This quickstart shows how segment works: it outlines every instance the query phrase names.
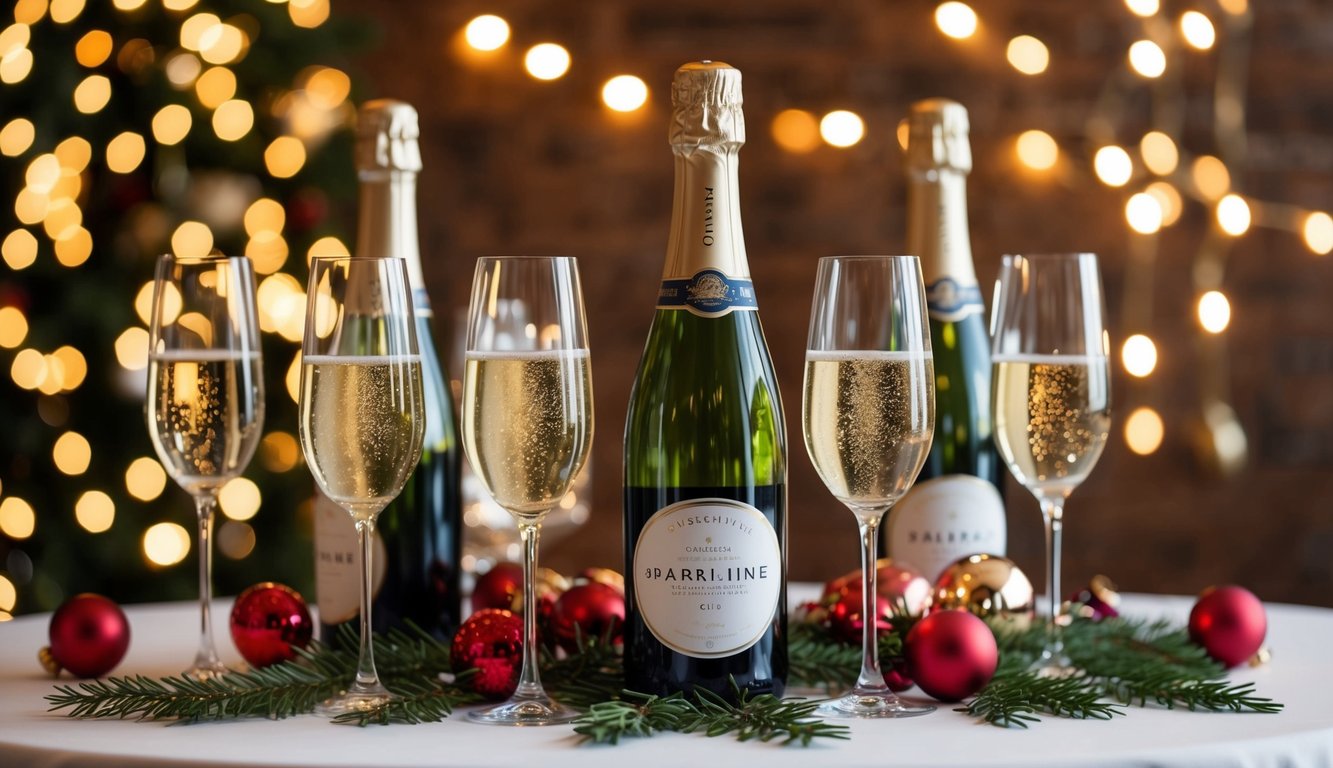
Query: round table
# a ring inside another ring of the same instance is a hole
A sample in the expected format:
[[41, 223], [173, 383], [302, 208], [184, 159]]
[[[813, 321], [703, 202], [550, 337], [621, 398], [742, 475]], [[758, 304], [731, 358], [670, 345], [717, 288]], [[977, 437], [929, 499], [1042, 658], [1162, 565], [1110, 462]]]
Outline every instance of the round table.
[[[1037, 766], [1333, 766], [1333, 711], [1326, 694], [1333, 682], [1333, 610], [1269, 604], [1269, 642], [1274, 659], [1264, 667], [1234, 670], [1232, 681], [1256, 683], [1259, 693], [1287, 705], [1280, 714], [1201, 713], [1130, 707], [1127, 715], [1105, 722], [1048, 718], [1026, 730], [981, 725], [943, 704], [935, 714], [909, 720], [852, 722], [852, 739], [802, 748], [673, 734], [630, 740], [618, 746], [580, 746], [569, 727], [505, 729], [468, 723], [458, 711], [446, 723], [357, 727], [335, 726], [313, 715], [273, 721], [259, 719], [184, 726], [161, 722], [75, 720], [48, 711], [43, 696], [51, 691], [52, 681], [39, 667], [35, 652], [45, 644], [49, 615], [25, 616], [0, 625], [0, 766], [144, 766], [167, 765], [248, 766], [602, 766], [751, 765], [778, 768], [785, 766]], [[173, 675], [186, 665], [193, 652], [195, 615], [190, 604], [130, 606], [127, 611], [132, 627], [131, 649], [115, 674]], [[1182, 622], [1192, 602], [1189, 598], [1129, 595], [1123, 607], [1130, 615], [1170, 617]], [[229, 664], [239, 660], [223, 629], [218, 638]], [[219, 600], [214, 615], [223, 620], [231, 601]]]

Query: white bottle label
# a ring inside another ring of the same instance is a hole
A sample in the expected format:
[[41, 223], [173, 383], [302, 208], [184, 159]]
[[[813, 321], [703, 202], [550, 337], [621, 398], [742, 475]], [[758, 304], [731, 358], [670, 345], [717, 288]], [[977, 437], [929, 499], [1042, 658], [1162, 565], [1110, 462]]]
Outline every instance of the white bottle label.
[[933, 583], [944, 569], [959, 559], [977, 553], [1004, 555], [1006, 550], [1006, 520], [1003, 500], [996, 488], [985, 480], [969, 475], [948, 475], [917, 483], [891, 510], [888, 527], [888, 553], [894, 560], [914, 566]]
[[772, 624], [783, 580], [781, 549], [774, 528], [757, 508], [734, 500], [704, 497], [680, 502], [657, 511], [639, 534], [634, 553], [634, 583], [636, 603], [647, 627], [659, 641], [676, 652], [699, 658], [727, 657], [755, 645]]
[[[314, 532], [316, 595], [320, 621], [324, 624], [335, 625], [351, 620], [359, 614], [359, 580], [360, 559], [355, 523], [349, 513], [318, 491], [314, 499]], [[377, 595], [383, 583], [386, 567], [386, 551], [377, 531], [374, 535], [372, 561], [372, 599]]]

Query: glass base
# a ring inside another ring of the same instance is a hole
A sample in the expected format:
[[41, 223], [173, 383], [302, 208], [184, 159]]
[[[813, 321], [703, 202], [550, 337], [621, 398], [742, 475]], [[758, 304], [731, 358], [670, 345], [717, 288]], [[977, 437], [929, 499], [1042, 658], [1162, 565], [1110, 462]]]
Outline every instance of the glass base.
[[189, 668], [182, 672], [182, 676], [188, 679], [201, 682], [219, 678], [229, 673], [229, 669], [220, 661], [216, 659], [211, 660], [204, 660], [196, 659], [195, 663]]
[[1077, 674], [1079, 670], [1062, 650], [1056, 650], [1046, 649], [1038, 659], [1034, 661], [1030, 669], [1040, 677], [1049, 678], [1060, 678], [1067, 677]]
[[841, 697], [821, 704], [816, 711], [820, 716], [832, 718], [900, 718], [920, 716], [936, 711], [934, 706], [910, 704], [900, 699], [891, 692], [862, 692], [852, 691]]
[[365, 690], [351, 690], [343, 692], [320, 703], [315, 709], [315, 713], [327, 717], [334, 717], [350, 713], [363, 712], [373, 709], [391, 701], [398, 697], [382, 687], [378, 687]]
[[511, 726], [536, 726], [555, 725], [568, 723], [580, 716], [580, 712], [561, 705], [550, 698], [532, 699], [519, 699], [515, 698], [493, 707], [469, 712], [468, 717], [473, 722], [484, 724]]

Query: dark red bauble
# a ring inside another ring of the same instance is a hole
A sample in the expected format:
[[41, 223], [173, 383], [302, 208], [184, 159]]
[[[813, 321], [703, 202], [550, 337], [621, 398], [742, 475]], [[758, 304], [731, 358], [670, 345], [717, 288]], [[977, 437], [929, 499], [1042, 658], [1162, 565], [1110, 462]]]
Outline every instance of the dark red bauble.
[[460, 627], [452, 641], [452, 663], [455, 673], [474, 668], [478, 671], [471, 679], [472, 689], [481, 695], [494, 700], [505, 699], [515, 691], [521, 670], [523, 625], [521, 618], [509, 610], [486, 608], [471, 615]]
[[994, 635], [984, 621], [968, 612], [954, 609], [931, 613], [919, 621], [907, 634], [904, 648], [908, 676], [926, 693], [941, 701], [958, 701], [981, 690], [992, 678], [998, 662], [998, 651]]
[[898, 693], [908, 690], [915, 684], [906, 671], [906, 667], [905, 660], [895, 663], [884, 671], [883, 676], [887, 685], [893, 692]]
[[230, 633], [234, 644], [244, 659], [254, 667], [263, 667], [295, 658], [294, 648], [305, 648], [311, 640], [314, 626], [306, 603], [300, 594], [288, 586], [273, 582], [260, 582], [246, 589], [235, 600], [229, 619]]
[[[862, 594], [859, 588], [848, 588], [828, 609], [827, 619], [831, 633], [837, 638], [849, 644], [860, 644], [863, 639], [864, 628]], [[877, 630], [881, 633], [892, 630], [891, 616], [892, 612], [889, 601], [881, 595], [877, 595]]]
[[622, 642], [626, 611], [624, 595], [613, 587], [601, 582], [589, 581], [570, 588], [557, 598], [551, 618], [551, 628], [557, 642], [567, 652], [572, 653], [578, 650], [578, 637], [585, 640], [609, 638], [613, 644]]
[[125, 657], [130, 641], [130, 626], [124, 613], [116, 603], [100, 594], [84, 593], [67, 600], [53, 614], [49, 628], [49, 655], [55, 666], [51, 671], [57, 672], [62, 668], [81, 678], [99, 677], [111, 671]]
[[471, 598], [471, 605], [474, 613], [487, 609], [521, 610], [523, 589], [523, 570], [520, 564], [508, 562], [500, 562], [478, 577]]
[[1229, 585], [1207, 589], [1201, 594], [1190, 614], [1188, 628], [1191, 639], [1203, 647], [1211, 657], [1229, 668], [1241, 664], [1255, 655], [1260, 649], [1266, 634], [1267, 620], [1263, 604], [1253, 593], [1239, 586]]

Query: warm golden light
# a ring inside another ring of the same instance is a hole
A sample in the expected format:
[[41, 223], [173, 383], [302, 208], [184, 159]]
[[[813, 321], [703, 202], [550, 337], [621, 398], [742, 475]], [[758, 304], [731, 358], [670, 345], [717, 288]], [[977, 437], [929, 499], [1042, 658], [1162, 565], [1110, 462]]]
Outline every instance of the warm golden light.
[[1201, 12], [1191, 10], [1184, 13], [1180, 19], [1180, 29], [1183, 37], [1190, 46], [1200, 50], [1206, 50], [1212, 48], [1216, 39], [1216, 31], [1210, 19]]
[[[74, 20], [84, 9], [86, 0], [51, 0], [49, 10], [51, 20], [58, 24], [66, 24]], [[118, 4], [124, 0], [117, 0]]]
[[860, 116], [854, 112], [847, 110], [835, 110], [824, 115], [820, 122], [820, 133], [825, 142], [834, 147], [845, 148], [853, 146], [861, 141], [865, 133], [865, 127], [864, 122]]
[[290, 19], [295, 26], [308, 29], [318, 27], [328, 19], [331, 10], [329, 0], [288, 0], [288, 11]]
[[172, 251], [177, 256], [183, 258], [198, 258], [208, 255], [212, 250], [214, 242], [213, 234], [206, 224], [196, 221], [185, 221], [179, 225], [172, 235], [171, 240]]
[[39, 352], [31, 348], [22, 350], [15, 355], [11, 365], [11, 379], [21, 388], [30, 390], [37, 389], [43, 385], [47, 378], [47, 363], [45, 357]]
[[247, 557], [254, 549], [256, 542], [256, 536], [253, 528], [246, 523], [227, 520], [218, 529], [217, 540], [219, 551], [228, 558], [238, 560]]
[[35, 191], [28, 187], [22, 188], [16, 198], [14, 207], [15, 215], [22, 224], [32, 225], [41, 222], [47, 213], [49, 200], [46, 195]]
[[5, 612], [12, 611], [15, 607], [17, 600], [17, 590], [12, 581], [3, 575], [0, 575], [0, 612]]
[[491, 51], [496, 50], [505, 45], [510, 36], [510, 26], [503, 18], [495, 15], [487, 14], [473, 18], [465, 27], [464, 36], [468, 45], [477, 51]]
[[132, 327], [123, 332], [115, 341], [114, 348], [117, 360], [122, 367], [132, 371], [141, 370], [147, 366], [149, 349], [149, 335], [147, 330], [137, 327]]
[[948, 37], [956, 39], [967, 39], [976, 33], [978, 26], [978, 19], [974, 9], [962, 2], [944, 2], [935, 9], [934, 19], [939, 30]]
[[34, 192], [41, 194], [48, 194], [59, 179], [61, 172], [59, 160], [56, 155], [49, 153], [38, 156], [28, 165], [25, 176], [26, 186]]
[[26, 337], [29, 329], [26, 317], [19, 308], [12, 306], [0, 307], [0, 347], [11, 349], [19, 347]]
[[1059, 150], [1056, 141], [1046, 132], [1039, 130], [1027, 130], [1017, 138], [1015, 145], [1016, 152], [1020, 162], [1032, 169], [1042, 171], [1049, 170], [1055, 166], [1059, 157]]
[[165, 9], [172, 11], [180, 11], [187, 10], [195, 6], [199, 0], [163, 0], [163, 5]]
[[155, 139], [160, 145], [169, 146], [177, 144], [187, 136], [192, 126], [192, 116], [189, 109], [179, 104], [170, 104], [159, 110], [152, 119], [152, 131]]
[[1167, 176], [1174, 172], [1178, 165], [1179, 155], [1175, 142], [1165, 133], [1158, 131], [1151, 131], [1144, 135], [1140, 143], [1140, 152], [1145, 166], [1153, 173], [1160, 176]]
[[197, 56], [192, 53], [183, 51], [170, 56], [165, 65], [165, 72], [170, 83], [178, 90], [183, 90], [194, 84], [202, 69], [202, 64]]
[[139, 134], [127, 131], [118, 135], [107, 145], [106, 154], [106, 161], [108, 169], [116, 173], [129, 173], [136, 169], [143, 160], [145, 155], [146, 149], [144, 138]]
[[212, 122], [215, 134], [224, 141], [235, 141], [245, 136], [253, 128], [254, 118], [253, 109], [249, 103], [243, 100], [229, 100], [218, 106], [213, 115]]
[[110, 34], [102, 30], [91, 30], [81, 37], [76, 44], [75, 51], [76, 59], [80, 65], [90, 68], [100, 66], [108, 59], [113, 49], [113, 40]]
[[149, 457], [141, 457], [134, 460], [129, 466], [125, 474], [125, 484], [127, 492], [135, 498], [144, 501], [151, 501], [157, 498], [165, 489], [168, 478], [164, 468], [157, 460]]
[[1218, 0], [1218, 4], [1226, 13], [1239, 16], [1247, 12], [1249, 5], [1248, 0]]
[[306, 151], [302, 142], [298, 139], [288, 136], [282, 136], [273, 140], [266, 149], [264, 154], [265, 164], [270, 175], [276, 178], [290, 178], [300, 171], [306, 161]]
[[1140, 40], [1130, 46], [1128, 57], [1132, 69], [1143, 77], [1153, 79], [1160, 77], [1165, 72], [1166, 64], [1165, 54], [1157, 44], [1148, 40]]
[[141, 7], [146, 3], [146, 0], [113, 0], [114, 6], [119, 10], [128, 12], [136, 10]]
[[1133, 170], [1132, 160], [1127, 152], [1123, 148], [1113, 145], [1108, 145], [1099, 149], [1094, 156], [1094, 170], [1099, 179], [1105, 184], [1112, 187], [1121, 187], [1128, 183], [1132, 176]]
[[31, 50], [27, 48], [19, 48], [0, 57], [0, 82], [8, 84], [16, 84], [25, 79], [31, 71], [34, 59]]
[[11, 157], [18, 156], [27, 150], [32, 144], [35, 138], [35, 126], [31, 121], [25, 118], [15, 118], [4, 125], [0, 132], [0, 154]]
[[1160, 8], [1160, 0], [1125, 0], [1125, 4], [1130, 11], [1136, 15], [1142, 17], [1149, 17], [1157, 14]]
[[203, 60], [212, 64], [224, 64], [237, 60], [246, 47], [248, 42], [243, 32], [238, 28], [230, 24], [222, 23], [209, 28], [200, 38], [200, 55]]
[[529, 75], [538, 80], [549, 81], [560, 78], [567, 73], [571, 65], [571, 58], [569, 53], [564, 47], [554, 43], [540, 43], [530, 48], [525, 55], [524, 62], [525, 68]]
[[0, 59], [14, 52], [27, 47], [31, 39], [30, 24], [18, 21], [0, 30]]
[[78, 173], [85, 169], [92, 157], [92, 145], [86, 140], [77, 136], [73, 136], [59, 143], [53, 152], [64, 172]]
[[808, 111], [800, 109], [787, 109], [780, 112], [774, 117], [771, 128], [772, 135], [776, 143], [786, 151], [797, 153], [808, 153], [817, 148], [821, 141], [819, 129], [819, 122], [815, 115]]
[[1149, 185], [1146, 191], [1158, 202], [1162, 215], [1162, 226], [1170, 226], [1178, 220], [1183, 210], [1183, 202], [1179, 191], [1167, 181], [1158, 181]]
[[82, 474], [88, 469], [91, 459], [91, 447], [87, 439], [78, 433], [71, 431], [65, 433], [58, 438], [53, 447], [53, 460], [58, 470], [65, 474], [73, 476]]
[[1220, 228], [1227, 234], [1233, 236], [1241, 236], [1249, 230], [1252, 218], [1250, 207], [1244, 198], [1235, 194], [1227, 194], [1218, 204], [1216, 210], [1216, 219]]
[[86, 359], [82, 353], [74, 347], [66, 345], [59, 348], [51, 355], [63, 370], [62, 389], [69, 391], [76, 389], [85, 380], [87, 373], [87, 364]]
[[30, 266], [35, 262], [38, 250], [38, 243], [35, 237], [28, 231], [24, 229], [17, 229], [8, 234], [0, 246], [0, 252], [6, 264], [15, 271], [24, 269]]
[[111, 528], [115, 518], [115, 503], [105, 492], [93, 490], [83, 493], [75, 504], [75, 514], [78, 524], [90, 533], [102, 533]]
[[[0, 501], [0, 532], [14, 539], [25, 539], [30, 537], [35, 529], [35, 513], [32, 507], [24, 500], [15, 496], [10, 496]], [[12, 599], [9, 605], [12, 609]]]
[[14, 4], [14, 18], [16, 23], [20, 25], [34, 25], [44, 17], [48, 9], [48, 0], [17, 0]]
[[172, 566], [184, 560], [191, 548], [191, 536], [182, 526], [175, 523], [165, 522], [153, 525], [146, 530], [142, 540], [142, 548], [147, 559], [152, 563], [159, 566]]
[[298, 350], [286, 373], [285, 380], [286, 391], [293, 402], [299, 404], [300, 400], [300, 386], [302, 359], [301, 352]]
[[300, 318], [298, 325], [304, 321], [304, 298], [301, 283], [294, 277], [284, 272], [270, 275], [260, 282], [256, 291], [257, 314], [261, 331], [278, 332], [286, 325], [291, 324], [293, 314]]
[[63, 266], [72, 268], [82, 265], [90, 258], [93, 247], [93, 242], [91, 234], [87, 229], [81, 226], [77, 226], [70, 230], [66, 230], [54, 245], [57, 261]]
[[53, 240], [58, 240], [72, 235], [82, 224], [82, 211], [73, 201], [67, 198], [51, 200], [44, 222], [44, 228], [48, 236]]
[[642, 79], [632, 75], [618, 75], [606, 81], [601, 92], [602, 99], [605, 105], [611, 109], [620, 112], [632, 112], [644, 106], [648, 98], [648, 88]]
[[1124, 438], [1131, 451], [1139, 455], [1150, 455], [1159, 449], [1164, 437], [1164, 424], [1162, 419], [1156, 411], [1147, 407], [1140, 407], [1131, 413], [1125, 423]]
[[316, 257], [341, 256], [350, 256], [349, 248], [338, 238], [333, 236], [327, 236], [315, 241], [309, 248], [306, 256], [307, 264]]
[[1195, 186], [1201, 196], [1210, 201], [1219, 200], [1229, 191], [1231, 182], [1229, 171], [1226, 166], [1219, 158], [1205, 154], [1195, 159], [1191, 169], [1191, 175]]
[[203, 106], [212, 109], [233, 98], [237, 89], [237, 83], [234, 73], [226, 67], [211, 67], [195, 80], [195, 90], [198, 98]]
[[1046, 45], [1037, 38], [1026, 35], [1021, 35], [1010, 40], [1006, 51], [1007, 61], [1019, 72], [1028, 75], [1036, 75], [1045, 72], [1049, 65], [1049, 51]]
[[245, 255], [251, 259], [253, 269], [256, 274], [267, 275], [276, 272], [283, 267], [289, 254], [288, 242], [278, 232], [270, 230], [263, 230], [258, 232], [248, 240], [245, 250]]
[[1303, 237], [1308, 248], [1317, 255], [1326, 255], [1333, 251], [1333, 218], [1326, 212], [1319, 211], [1310, 214], [1306, 217], [1303, 226]]
[[270, 433], [264, 437], [260, 445], [260, 459], [265, 468], [270, 472], [279, 473], [290, 471], [297, 466], [301, 459], [300, 447], [295, 437], [287, 432], [277, 431]]
[[1197, 308], [1198, 319], [1202, 327], [1207, 331], [1214, 334], [1221, 334], [1229, 325], [1231, 317], [1231, 309], [1229, 301], [1223, 293], [1214, 290], [1206, 292], [1200, 297]]
[[351, 81], [347, 74], [335, 68], [318, 67], [309, 75], [304, 86], [306, 94], [312, 105], [325, 110], [335, 109], [343, 104], [350, 95]]
[[180, 27], [180, 43], [183, 48], [192, 51], [201, 51], [203, 37], [216, 27], [221, 25], [221, 19], [216, 15], [209, 13], [200, 13], [187, 18]]
[[1155, 343], [1148, 336], [1141, 334], [1134, 334], [1127, 338], [1122, 346], [1121, 354], [1124, 367], [1127, 372], [1136, 377], [1146, 377], [1153, 373], [1157, 363], [1158, 355]]
[[1156, 197], [1146, 192], [1132, 195], [1126, 203], [1125, 214], [1127, 222], [1134, 231], [1141, 234], [1150, 235], [1159, 231], [1163, 224], [1163, 213], [1162, 208]]
[[224, 484], [219, 492], [218, 499], [220, 508], [225, 516], [233, 520], [242, 521], [252, 519], [259, 510], [262, 500], [259, 487], [252, 481], [243, 477], [237, 477]]
[[280, 232], [285, 224], [285, 210], [281, 203], [271, 198], [259, 198], [249, 205], [243, 217], [245, 232], [252, 237], [263, 232]]

